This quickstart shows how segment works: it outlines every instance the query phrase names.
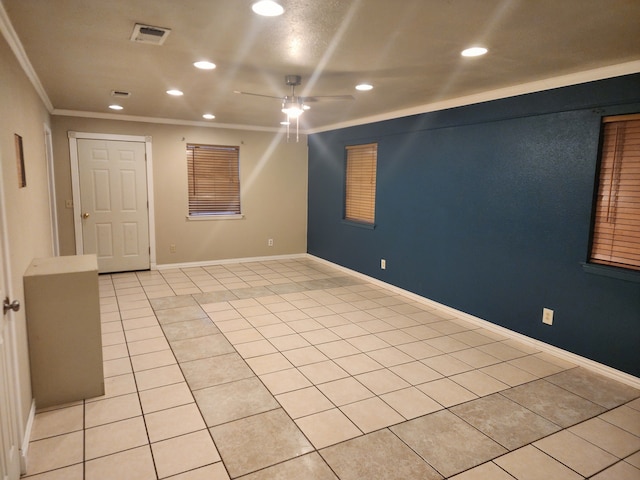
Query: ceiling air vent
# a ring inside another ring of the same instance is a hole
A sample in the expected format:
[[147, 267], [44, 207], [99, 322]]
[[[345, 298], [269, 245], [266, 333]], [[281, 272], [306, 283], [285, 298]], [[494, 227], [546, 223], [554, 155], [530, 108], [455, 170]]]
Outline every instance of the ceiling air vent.
[[111, 92], [111, 96], [119, 98], [127, 98], [131, 96], [131, 93], [129, 92], [117, 90], [112, 90]]
[[139, 43], [158, 45], [162, 45], [171, 31], [171, 29], [140, 24], [135, 24], [135, 26], [132, 34], [130, 40]]

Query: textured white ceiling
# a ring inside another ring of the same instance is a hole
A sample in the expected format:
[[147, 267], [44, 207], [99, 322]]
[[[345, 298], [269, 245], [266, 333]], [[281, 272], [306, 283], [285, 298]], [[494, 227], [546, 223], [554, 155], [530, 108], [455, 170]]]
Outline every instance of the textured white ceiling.
[[[640, 61], [640, 0], [375, 0], [279, 0], [286, 10], [283, 16], [270, 18], [256, 16], [251, 10], [252, 0], [2, 0], [3, 6], [55, 110], [110, 114], [111, 90], [131, 91], [131, 98], [118, 100], [125, 107], [120, 115], [200, 122], [205, 111], [216, 114], [216, 124], [277, 128], [283, 117], [278, 100], [233, 94], [234, 89], [282, 97], [290, 92], [283, 79], [286, 74], [301, 74], [303, 85], [295, 92], [305, 95], [353, 95], [356, 100], [316, 103], [302, 117], [301, 128], [315, 130], [384, 116], [399, 111], [420, 111], [421, 106], [594, 69]], [[163, 47], [129, 41], [135, 22], [172, 29]], [[489, 54], [479, 58], [462, 58], [459, 51], [476, 43], [489, 47]], [[191, 63], [205, 58], [218, 64], [214, 71], [197, 71]], [[353, 87], [364, 80], [376, 86], [371, 92], [358, 92]], [[184, 90], [185, 96], [173, 99], [164, 93], [169, 87]]]

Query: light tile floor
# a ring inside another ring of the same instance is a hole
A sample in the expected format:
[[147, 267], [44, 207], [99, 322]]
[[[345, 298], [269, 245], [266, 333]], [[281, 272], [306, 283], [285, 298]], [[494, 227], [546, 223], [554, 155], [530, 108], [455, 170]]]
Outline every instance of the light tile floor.
[[37, 412], [29, 452], [28, 477], [32, 480], [151, 480], [169, 478], [176, 480], [357, 479], [555, 479], [640, 480], [640, 391], [574, 365], [318, 262], [305, 258], [100, 276], [100, 284], [106, 396]]

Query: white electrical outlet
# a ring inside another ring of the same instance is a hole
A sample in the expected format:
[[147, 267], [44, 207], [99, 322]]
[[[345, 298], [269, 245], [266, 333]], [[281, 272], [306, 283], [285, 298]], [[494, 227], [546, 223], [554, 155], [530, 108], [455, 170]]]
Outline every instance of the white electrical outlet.
[[174, 244], [170, 244], [169, 249], [170, 253], [176, 253], [176, 245]]
[[385, 259], [381, 259], [380, 264], [380, 268], [384, 270], [385, 268], [386, 270], [386, 261]]
[[553, 323], [553, 319], [554, 311], [550, 309], [546, 308], [543, 308], [542, 322], [548, 325], [552, 325]]
[[269, 239], [268, 240], [268, 245], [269, 247], [273, 247], [274, 243], [273, 239], [271, 238]]

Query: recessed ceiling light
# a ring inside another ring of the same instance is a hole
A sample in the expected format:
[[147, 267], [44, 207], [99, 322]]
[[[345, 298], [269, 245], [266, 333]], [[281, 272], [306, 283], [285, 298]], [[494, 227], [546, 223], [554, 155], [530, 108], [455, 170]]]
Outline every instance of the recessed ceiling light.
[[111, 104], [113, 105], [109, 105], [109, 108], [113, 110], [123, 110], [123, 107], [119, 105], [115, 104]]
[[182, 96], [183, 94], [183, 92], [179, 90], [175, 89], [169, 89], [171, 90], [167, 90], [166, 93], [173, 96]]
[[373, 86], [369, 84], [364, 83], [356, 86], [355, 88], [360, 91], [368, 91], [373, 89]]
[[252, 10], [257, 14], [263, 16], [278, 16], [283, 14], [284, 9], [281, 5], [276, 2], [272, 0], [262, 0], [257, 2], [252, 5]]
[[215, 115], [208, 113], [207, 114], [203, 114], [203, 118], [206, 118], [204, 119], [210, 120], [215, 119]]
[[214, 63], [207, 61], [198, 61], [193, 64], [196, 68], [204, 70], [211, 70], [216, 68], [216, 66]]
[[481, 47], [473, 47], [465, 49], [461, 53], [461, 55], [467, 57], [471, 57], [480, 56], [485, 54], [488, 52], [487, 48]]

